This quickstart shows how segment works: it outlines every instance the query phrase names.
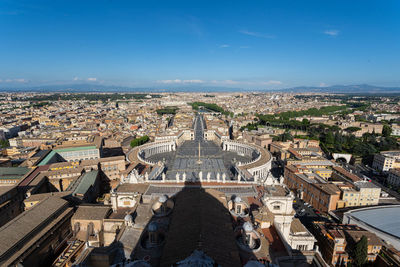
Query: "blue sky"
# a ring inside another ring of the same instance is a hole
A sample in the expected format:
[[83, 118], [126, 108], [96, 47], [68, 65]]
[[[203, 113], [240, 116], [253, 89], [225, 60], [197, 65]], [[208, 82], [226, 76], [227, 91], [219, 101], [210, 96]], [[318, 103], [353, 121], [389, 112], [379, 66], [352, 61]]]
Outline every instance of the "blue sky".
[[0, 0], [0, 87], [41, 85], [48, 84], [97, 83], [107, 85], [166, 87], [195, 85], [200, 86], [217, 86], [265, 89], [270, 88], [283, 88], [302, 85], [313, 86], [366, 83], [385, 86], [400, 86], [400, 1], [367, 1], [296, 1], [193, 1], [150, 1], [100, 1], [63, 1], [59, 0], [41, 1]]

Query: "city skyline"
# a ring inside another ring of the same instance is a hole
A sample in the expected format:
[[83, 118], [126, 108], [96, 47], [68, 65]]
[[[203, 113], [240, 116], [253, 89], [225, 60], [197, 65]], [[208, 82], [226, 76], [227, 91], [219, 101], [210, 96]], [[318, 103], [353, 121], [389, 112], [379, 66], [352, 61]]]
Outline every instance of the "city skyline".
[[246, 1], [140, 0], [0, 0], [0, 199], [0, 266], [59, 267], [75, 266], [86, 267], [185, 267], [189, 266], [252, 267], [333, 267], [400, 266], [400, 16], [400, 2], [393, 0], [282, 1], [262, 0]]
[[32, 3], [21, 1], [0, 1], [0, 24], [4, 25], [0, 31], [5, 40], [0, 43], [0, 55], [2, 59], [0, 66], [0, 88], [19, 88], [48, 85], [85, 84], [159, 88], [200, 87], [220, 87], [258, 89], [278, 89], [305, 86], [323, 87], [338, 84], [369, 84], [392, 87], [399, 86], [400, 54], [398, 50], [400, 21], [396, 14], [400, 6], [397, 1], [366, 1], [323, 3], [316, 1], [301, 3], [282, 2], [278, 3], [256, 1], [251, 4], [238, 1], [211, 3], [206, 1], [199, 3], [183, 1], [161, 2], [156, 1], [138, 2], [113, 2], [105, 1], [87, 2], [61, 1], [57, 2], [43, 1]]

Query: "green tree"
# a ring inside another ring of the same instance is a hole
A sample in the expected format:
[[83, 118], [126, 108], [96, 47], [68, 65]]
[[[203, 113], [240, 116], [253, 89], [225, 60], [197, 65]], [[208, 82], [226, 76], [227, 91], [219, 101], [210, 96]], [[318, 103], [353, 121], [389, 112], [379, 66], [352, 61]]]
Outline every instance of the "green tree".
[[353, 262], [355, 266], [362, 266], [366, 263], [367, 259], [367, 257], [368, 241], [366, 236], [362, 236], [362, 238], [355, 244], [353, 252]]
[[136, 138], [131, 141], [130, 145], [132, 148], [144, 144], [149, 141], [149, 137], [146, 135], [139, 138]]
[[156, 111], [158, 115], [170, 114], [174, 114], [173, 115], [177, 113], [175, 112], [179, 109], [176, 107], [166, 107], [168, 108], [157, 109]]
[[335, 140], [333, 133], [330, 131], [328, 131], [325, 136], [325, 143], [328, 144], [333, 144]]
[[349, 127], [345, 129], [345, 131], [351, 133], [356, 132], [362, 129], [358, 127]]
[[289, 133], [291, 132], [285, 131], [285, 133], [281, 134], [279, 137], [280, 141], [281, 141], [285, 142], [289, 140], [293, 140], [293, 136]]
[[385, 137], [389, 137], [391, 135], [392, 131], [392, 129], [389, 125], [385, 124], [384, 123], [382, 131], [382, 135]]
[[9, 147], [9, 141], [7, 139], [1, 140], [0, 138], [0, 148], [4, 148]]

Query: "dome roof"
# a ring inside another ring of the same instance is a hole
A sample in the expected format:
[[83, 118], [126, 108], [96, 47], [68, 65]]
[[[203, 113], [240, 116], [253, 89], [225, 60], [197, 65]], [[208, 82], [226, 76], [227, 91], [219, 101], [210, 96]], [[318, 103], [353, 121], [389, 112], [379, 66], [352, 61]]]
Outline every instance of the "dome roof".
[[253, 231], [253, 227], [251, 223], [248, 221], [246, 221], [243, 225], [243, 229], [247, 232], [251, 232]]
[[235, 204], [236, 203], [238, 203], [242, 202], [242, 199], [238, 196], [236, 196], [234, 199]]
[[169, 198], [165, 195], [161, 195], [163, 196], [160, 196], [158, 201], [161, 203], [165, 203], [168, 199]]
[[133, 222], [133, 219], [131, 215], [130, 214], [126, 214], [124, 218], [125, 221], [128, 222]]
[[206, 255], [203, 251], [195, 250], [194, 250], [192, 254], [190, 256], [183, 260], [179, 262], [177, 262], [177, 266], [183, 267], [202, 266], [207, 267], [211, 267], [215, 266], [215, 263], [213, 259]]
[[257, 261], [251, 260], [253, 261], [248, 261], [244, 267], [265, 267], [265, 265]]
[[[130, 262], [126, 262], [122, 265], [125, 267], [151, 267], [151, 265], [147, 262], [143, 260], [135, 260], [137, 261]], [[116, 267], [121, 266], [121, 263], [117, 264], [111, 265], [111, 267]]]
[[151, 232], [156, 232], [158, 229], [158, 224], [154, 221], [152, 222], [148, 225], [148, 231]]

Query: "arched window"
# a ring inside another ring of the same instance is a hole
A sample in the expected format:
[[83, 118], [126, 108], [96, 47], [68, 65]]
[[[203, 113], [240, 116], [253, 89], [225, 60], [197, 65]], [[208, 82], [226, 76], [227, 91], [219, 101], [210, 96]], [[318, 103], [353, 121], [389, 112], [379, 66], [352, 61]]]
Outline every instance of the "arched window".
[[237, 214], [241, 214], [242, 208], [242, 207], [239, 203], [236, 207], [236, 212]]
[[157, 243], [157, 239], [156, 237], [157, 233], [155, 232], [151, 232], [149, 233], [150, 243]]
[[89, 235], [91, 236], [95, 236], [94, 226], [93, 222], [90, 222], [88, 225], [88, 226], [87, 230]]
[[251, 233], [247, 234], [246, 235], [246, 244], [248, 244], [249, 246], [251, 239]]

